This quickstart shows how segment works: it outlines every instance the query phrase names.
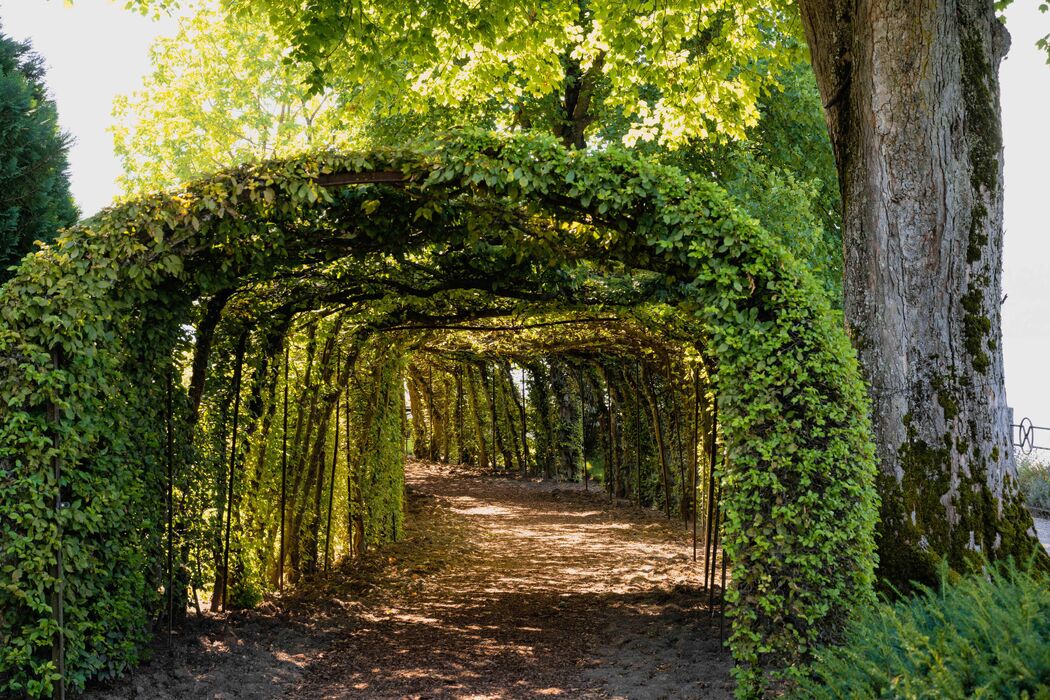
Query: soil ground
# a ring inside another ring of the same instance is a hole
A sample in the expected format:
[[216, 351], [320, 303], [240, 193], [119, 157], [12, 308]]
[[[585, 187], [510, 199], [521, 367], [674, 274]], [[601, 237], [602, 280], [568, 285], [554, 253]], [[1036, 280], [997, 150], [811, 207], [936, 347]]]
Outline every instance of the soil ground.
[[584, 493], [582, 487], [487, 477], [465, 469], [417, 462], [408, 465], [408, 514], [404, 540], [376, 550], [283, 598], [272, 599], [254, 611], [193, 618], [168, 647], [160, 643], [153, 659], [127, 677], [88, 692], [90, 698], [514, 698], [559, 696], [569, 698], [731, 698], [730, 659], [720, 641], [719, 614], [709, 614], [709, 594], [695, 585], [702, 577], [702, 561], [693, 563], [689, 532], [659, 514], [608, 501], [604, 494]]

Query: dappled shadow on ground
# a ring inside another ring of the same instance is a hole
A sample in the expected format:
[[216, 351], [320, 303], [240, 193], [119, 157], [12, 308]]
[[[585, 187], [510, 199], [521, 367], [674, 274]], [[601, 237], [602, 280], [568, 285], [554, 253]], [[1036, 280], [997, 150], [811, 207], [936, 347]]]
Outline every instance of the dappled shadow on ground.
[[410, 510], [405, 539], [347, 565], [263, 610], [232, 616], [224, 631], [222, 621], [208, 618], [182, 636], [170, 661], [163, 655], [135, 675], [105, 691], [119, 697], [225, 697], [384, 698], [417, 697], [510, 698], [525, 697], [730, 697], [729, 658], [719, 641], [718, 615], [708, 616], [708, 594], [696, 587], [703, 574], [693, 561], [686, 529], [652, 512], [608, 503], [601, 494], [585, 493], [577, 487], [497, 479], [442, 465], [415, 463], [409, 467]]

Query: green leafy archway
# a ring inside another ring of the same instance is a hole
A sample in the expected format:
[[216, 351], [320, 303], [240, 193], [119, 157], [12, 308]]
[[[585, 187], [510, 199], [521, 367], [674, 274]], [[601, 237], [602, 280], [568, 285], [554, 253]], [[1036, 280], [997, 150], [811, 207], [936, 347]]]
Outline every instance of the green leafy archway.
[[[412, 254], [429, 256], [447, 275], [431, 282], [449, 308], [470, 310], [480, 292], [563, 312], [657, 300], [669, 309], [666, 331], [692, 338], [716, 387], [727, 448], [725, 550], [733, 565], [730, 642], [744, 695], [761, 686], [764, 673], [804, 660], [815, 644], [834, 638], [852, 609], [871, 603], [876, 500], [866, 404], [851, 346], [812, 278], [773, 237], [738, 212], [719, 187], [617, 152], [589, 153], [566, 150], [548, 139], [467, 134], [422, 153], [322, 154], [223, 172], [177, 193], [157, 195], [115, 207], [67, 232], [56, 244], [30, 257], [0, 295], [0, 518], [11, 525], [0, 534], [0, 688], [46, 692], [55, 674], [50, 648], [59, 636], [52, 610], [56, 591], [62, 590], [69, 677], [75, 682], [119, 672], [135, 659], [160, 582], [158, 509], [162, 507], [165, 460], [162, 407], [184, 323], [198, 300], [224, 290], [263, 282], [320, 261], [342, 260], [344, 278], [306, 284], [296, 303], [304, 306], [353, 286], [355, 302], [388, 299], [375, 313], [395, 322], [410, 312], [410, 300], [391, 305], [380, 280]], [[617, 279], [616, 293], [595, 299], [593, 281]], [[188, 392], [176, 381], [176, 403], [188, 402]], [[56, 579], [58, 555], [64, 563], [64, 584]]]

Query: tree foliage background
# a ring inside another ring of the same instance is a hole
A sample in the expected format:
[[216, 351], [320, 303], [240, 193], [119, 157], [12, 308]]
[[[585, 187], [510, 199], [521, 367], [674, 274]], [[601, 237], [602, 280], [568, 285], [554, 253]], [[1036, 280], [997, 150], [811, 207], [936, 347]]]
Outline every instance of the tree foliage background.
[[56, 107], [47, 92], [43, 59], [32, 51], [28, 43], [16, 41], [4, 34], [0, 26], [0, 282], [10, 277], [8, 269], [33, 248], [35, 241], [51, 242], [59, 229], [74, 224], [78, 215], [69, 190], [67, 151], [70, 139], [60, 131]]

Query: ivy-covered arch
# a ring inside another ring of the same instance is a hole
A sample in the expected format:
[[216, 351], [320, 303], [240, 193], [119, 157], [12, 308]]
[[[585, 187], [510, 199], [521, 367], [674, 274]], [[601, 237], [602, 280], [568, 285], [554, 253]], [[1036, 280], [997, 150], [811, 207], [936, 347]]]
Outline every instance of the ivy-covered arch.
[[[71, 681], [121, 672], [135, 657], [160, 580], [152, 557], [160, 535], [146, 527], [163, 496], [164, 431], [159, 419], [182, 325], [199, 298], [339, 259], [347, 278], [307, 284], [298, 302], [307, 305], [353, 282], [355, 304], [387, 299], [376, 314], [396, 323], [409, 307], [374, 289], [372, 265], [396, 264], [413, 251], [428, 250], [434, 266], [451, 271], [433, 284], [449, 307], [469, 308], [479, 295], [506, 296], [543, 308], [580, 309], [595, 305], [587, 279], [617, 278], [615, 305], [656, 299], [672, 310], [661, 322], [694, 339], [718, 388], [719, 411], [728, 447], [725, 549], [733, 564], [731, 644], [742, 695], [761, 687], [764, 669], [785, 669], [837, 634], [851, 610], [872, 602], [876, 500], [866, 401], [849, 341], [813, 279], [777, 240], [739, 212], [720, 187], [618, 152], [571, 152], [545, 138], [465, 133], [422, 153], [321, 154], [223, 172], [184, 189], [119, 205], [81, 224], [27, 260], [0, 294], [0, 592], [0, 688], [45, 692], [55, 674], [50, 649], [58, 636], [51, 606], [60, 584]], [[66, 572], [63, 585], [55, 577], [59, 552]], [[189, 401], [179, 382], [175, 402]]]

